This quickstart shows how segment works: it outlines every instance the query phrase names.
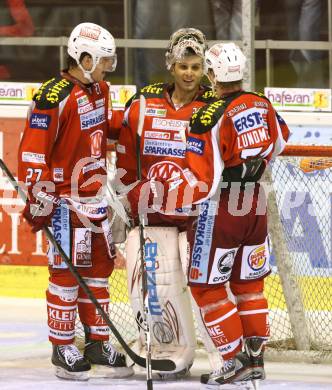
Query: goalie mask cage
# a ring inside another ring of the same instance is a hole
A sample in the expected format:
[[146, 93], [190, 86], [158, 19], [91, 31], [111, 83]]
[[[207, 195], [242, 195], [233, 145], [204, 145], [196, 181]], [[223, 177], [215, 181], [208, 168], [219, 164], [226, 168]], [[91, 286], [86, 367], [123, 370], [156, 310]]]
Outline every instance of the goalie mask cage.
[[[269, 229], [270, 240], [272, 244], [272, 272], [265, 280], [265, 294], [269, 303], [271, 336], [266, 349], [266, 360], [284, 360], [316, 362], [332, 362], [332, 215], [331, 211], [332, 199], [332, 146], [320, 146], [288, 145], [282, 155], [276, 158], [271, 164], [262, 180], [269, 194], [268, 201]], [[110, 317], [126, 341], [131, 345], [138, 337], [138, 330], [128, 298], [125, 264], [125, 243], [118, 246], [118, 255], [114, 272], [110, 278]], [[108, 153], [109, 173], [114, 172], [114, 153], [111, 148]], [[116, 344], [116, 340], [111, 336], [111, 340]], [[83, 330], [78, 326], [81, 336]]]

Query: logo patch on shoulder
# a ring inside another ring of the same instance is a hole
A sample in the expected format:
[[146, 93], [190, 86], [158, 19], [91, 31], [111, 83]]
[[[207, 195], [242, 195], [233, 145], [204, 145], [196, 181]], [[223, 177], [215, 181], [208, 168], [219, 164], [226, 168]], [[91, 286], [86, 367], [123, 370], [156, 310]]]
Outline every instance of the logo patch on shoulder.
[[49, 127], [51, 119], [50, 115], [44, 114], [33, 113], [30, 118], [30, 128], [45, 130], [47, 130]]
[[186, 148], [187, 152], [191, 152], [195, 153], [199, 155], [203, 155], [204, 150], [205, 146], [205, 141], [201, 140], [197, 138], [192, 137], [188, 137], [187, 139], [187, 143]]

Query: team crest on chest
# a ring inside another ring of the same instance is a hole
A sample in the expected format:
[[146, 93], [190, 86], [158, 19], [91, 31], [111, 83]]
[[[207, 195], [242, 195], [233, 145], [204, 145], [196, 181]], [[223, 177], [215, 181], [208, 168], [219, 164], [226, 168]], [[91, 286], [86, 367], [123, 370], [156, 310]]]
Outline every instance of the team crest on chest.
[[91, 157], [94, 158], [100, 158], [102, 153], [101, 149], [103, 134], [102, 130], [97, 130], [90, 135], [91, 143]]

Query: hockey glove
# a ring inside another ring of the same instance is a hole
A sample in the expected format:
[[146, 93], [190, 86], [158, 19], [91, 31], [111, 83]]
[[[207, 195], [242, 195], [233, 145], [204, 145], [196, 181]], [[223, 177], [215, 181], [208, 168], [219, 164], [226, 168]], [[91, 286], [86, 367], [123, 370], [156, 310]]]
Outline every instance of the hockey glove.
[[57, 195], [48, 193], [43, 191], [39, 191], [35, 197], [30, 197], [32, 198], [27, 200], [26, 205], [23, 211], [23, 215], [24, 217], [32, 228], [31, 230], [34, 234], [44, 227], [49, 225], [52, 217], [56, 209], [60, 204], [60, 199]]
[[130, 212], [131, 216], [135, 219], [140, 214], [146, 214], [149, 212], [157, 212], [163, 210], [164, 202], [167, 197], [167, 189], [163, 188], [166, 182], [159, 179], [158, 180], [152, 179], [151, 180], [145, 179], [138, 183], [133, 189], [128, 192], [127, 197], [130, 204]]

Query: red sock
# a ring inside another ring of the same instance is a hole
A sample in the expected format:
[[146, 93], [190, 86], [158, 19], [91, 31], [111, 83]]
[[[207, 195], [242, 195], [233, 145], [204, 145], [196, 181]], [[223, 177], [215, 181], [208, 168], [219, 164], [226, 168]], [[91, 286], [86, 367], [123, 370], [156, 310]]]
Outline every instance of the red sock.
[[251, 337], [255, 336], [264, 338], [268, 338], [270, 334], [269, 320], [268, 313], [268, 306], [267, 301], [264, 297], [263, 299], [245, 301], [241, 302], [237, 305], [242, 324], [244, 337]]
[[240, 318], [238, 314], [236, 306], [232, 302], [228, 301], [228, 302], [205, 314], [203, 318], [205, 325], [212, 340], [225, 361], [235, 356], [236, 353], [241, 350], [242, 342], [242, 327]]
[[[74, 301], [67, 301], [62, 299], [59, 295], [55, 295], [46, 290], [47, 304], [48, 323], [49, 331], [49, 340], [54, 344], [60, 345], [71, 344], [74, 342], [75, 334], [75, 322], [76, 318], [77, 306], [76, 300]], [[62, 289], [61, 285], [56, 287], [60, 290]]]
[[[89, 326], [90, 336], [91, 340], [105, 340], [105, 341], [109, 339], [109, 328], [108, 326], [98, 312], [91, 300], [85, 294], [81, 288], [79, 291], [78, 305], [78, 309], [81, 321], [85, 325]], [[107, 287], [96, 287], [89, 285], [91, 291], [98, 301], [106, 313], [108, 313], [109, 303], [109, 293]]]

